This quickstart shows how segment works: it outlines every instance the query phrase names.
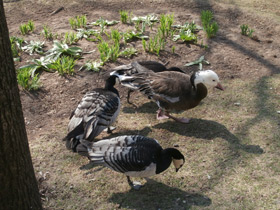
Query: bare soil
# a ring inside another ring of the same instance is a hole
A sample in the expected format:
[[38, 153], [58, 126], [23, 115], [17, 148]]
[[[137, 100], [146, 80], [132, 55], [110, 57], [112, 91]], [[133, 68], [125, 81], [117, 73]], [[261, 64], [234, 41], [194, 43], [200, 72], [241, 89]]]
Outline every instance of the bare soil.
[[[238, 79], [242, 81], [257, 80], [265, 76], [271, 76], [280, 72], [280, 30], [279, 13], [277, 18], [270, 16], [269, 12], [263, 13], [259, 12], [259, 8], [253, 9], [241, 8], [237, 5], [220, 3], [222, 1], [152, 1], [148, 0], [134, 1], [111, 1], [18, 1], [14, 2], [4, 1], [5, 11], [10, 34], [14, 36], [20, 36], [19, 25], [30, 20], [34, 20], [36, 28], [34, 33], [24, 38], [28, 40], [44, 40], [40, 33], [44, 25], [48, 25], [53, 32], [62, 33], [71, 30], [68, 20], [74, 16], [86, 14], [89, 23], [95, 21], [100, 17], [110, 20], [120, 20], [119, 10], [127, 10], [138, 16], [154, 13], [158, 15], [163, 14], [174, 14], [175, 22], [181, 24], [193, 21], [200, 25], [200, 12], [207, 9], [213, 11], [215, 19], [218, 23], [219, 29], [217, 36], [210, 40], [206, 39], [203, 31], [199, 31], [199, 39], [210, 47], [206, 50], [198, 45], [179, 42], [175, 43], [168, 43], [165, 51], [161, 52], [160, 56], [146, 53], [142, 50], [141, 41], [131, 43], [139, 50], [138, 55], [130, 59], [120, 58], [117, 62], [106, 64], [101, 73], [97, 73], [85, 71], [76, 71], [75, 76], [60, 76], [56, 73], [42, 72], [40, 76], [42, 87], [38, 92], [28, 92], [21, 89], [20, 93], [31, 150], [38, 147], [37, 139], [43, 139], [52, 145], [49, 150], [41, 152], [50, 152], [54, 150], [58, 152], [69, 152], [63, 150], [64, 146], [61, 140], [67, 132], [67, 126], [70, 114], [84, 94], [91, 89], [104, 86], [102, 74], [114, 66], [128, 63], [134, 60], [155, 60], [164, 63], [168, 62], [168, 67], [177, 66], [189, 73], [198, 66], [184, 67], [184, 64], [197, 59], [203, 55], [212, 64], [203, 68], [215, 69], [221, 81], [229, 81]], [[83, 60], [79, 60], [76, 70], [88, 59], [97, 59], [99, 54], [95, 43], [82, 40], [77, 44], [85, 51], [97, 50], [93, 53], [85, 55]], [[34, 166], [38, 177], [43, 165], [52, 165], [51, 160], [44, 160], [37, 158], [33, 158]], [[240, 28], [241, 24], [247, 24], [255, 30], [253, 39], [240, 34]], [[126, 90], [118, 85], [123, 101], [123, 110], [128, 111], [132, 109], [125, 101]], [[31, 57], [22, 52], [22, 62], [16, 63], [17, 67], [24, 65]], [[127, 26], [120, 23], [113, 27], [123, 31]], [[140, 106], [142, 98], [138, 95], [135, 99], [136, 93], [133, 98]], [[62, 6], [63, 10], [53, 15], [51, 13]], [[46, 186], [42, 185], [41, 194], [47, 193]], [[154, 105], [146, 104], [149, 109], [156, 110]], [[174, 44], [175, 48], [175, 55], [170, 51]], [[46, 42], [47, 49], [51, 47], [51, 42]], [[232, 89], [229, 85], [225, 89]], [[49, 199], [55, 199], [55, 194], [54, 196]]]

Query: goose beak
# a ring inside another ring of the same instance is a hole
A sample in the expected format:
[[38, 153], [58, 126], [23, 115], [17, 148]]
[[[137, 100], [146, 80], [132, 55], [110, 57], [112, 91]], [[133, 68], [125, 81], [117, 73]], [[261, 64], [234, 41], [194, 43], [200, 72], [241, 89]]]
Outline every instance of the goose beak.
[[179, 168], [176, 168], [176, 172], [180, 171], [179, 170]]
[[214, 87], [220, 90], [224, 91], [224, 89], [220, 83], [219, 83]]

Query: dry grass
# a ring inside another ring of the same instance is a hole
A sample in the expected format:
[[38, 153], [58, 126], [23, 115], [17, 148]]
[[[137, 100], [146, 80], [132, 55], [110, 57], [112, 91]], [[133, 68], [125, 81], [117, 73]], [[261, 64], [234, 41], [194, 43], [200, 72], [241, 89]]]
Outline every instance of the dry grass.
[[[179, 115], [194, 118], [189, 125], [184, 125], [168, 120], [160, 122], [155, 120], [155, 114], [156, 106], [138, 94], [134, 94], [132, 100], [138, 103], [139, 108], [135, 110], [125, 103], [118, 120], [116, 133], [111, 136], [126, 134], [140, 134], [158, 139], [163, 147], [171, 147], [175, 144], [179, 144], [179, 149], [185, 154], [187, 162], [183, 168], [176, 174], [172, 166], [163, 174], [153, 177], [140, 192], [131, 190], [126, 181], [125, 176], [112, 171], [106, 168], [98, 167], [88, 170], [79, 170], [80, 166], [86, 164], [87, 160], [66, 150], [60, 141], [66, 129], [60, 127], [54, 135], [46, 134], [41, 138], [31, 142], [31, 150], [35, 165], [36, 172], [49, 173], [41, 184], [41, 188], [45, 190], [46, 199], [43, 205], [48, 209], [189, 209], [278, 209], [280, 204], [279, 191], [279, 152], [279, 139], [280, 135], [278, 110], [279, 110], [280, 91], [279, 74], [272, 77], [265, 77], [258, 81], [243, 81], [239, 79], [223, 81], [227, 89], [223, 92], [213, 91], [201, 106]], [[100, 137], [106, 138], [107, 133]], [[240, 103], [239, 107], [234, 103]], [[51, 159], [55, 161], [45, 161]]]

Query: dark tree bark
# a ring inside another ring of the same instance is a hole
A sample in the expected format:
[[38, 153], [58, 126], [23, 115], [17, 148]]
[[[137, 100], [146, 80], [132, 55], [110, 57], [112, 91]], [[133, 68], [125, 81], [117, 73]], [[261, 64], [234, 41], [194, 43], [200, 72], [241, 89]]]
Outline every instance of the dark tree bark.
[[38, 210], [42, 209], [39, 192], [30, 154], [22, 109], [16, 77], [15, 69], [12, 56], [7, 25], [4, 12], [3, 1], [0, 0], [0, 209], [10, 210], [33, 209]]

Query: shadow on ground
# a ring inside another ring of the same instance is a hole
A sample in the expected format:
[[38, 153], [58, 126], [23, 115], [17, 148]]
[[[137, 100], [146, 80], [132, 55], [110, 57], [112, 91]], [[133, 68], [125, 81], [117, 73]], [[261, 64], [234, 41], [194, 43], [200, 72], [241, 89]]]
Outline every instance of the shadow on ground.
[[215, 138], [220, 138], [224, 139], [229, 143], [231, 148], [234, 150], [238, 150], [240, 149], [246, 152], [256, 154], [262, 154], [263, 150], [260, 146], [256, 145], [249, 145], [243, 144], [241, 143], [239, 138], [233, 134], [223, 125], [214, 121], [199, 119], [191, 119], [191, 122], [188, 124], [182, 124], [171, 121], [160, 123], [152, 127], [159, 129], [163, 129], [180, 134], [180, 135], [199, 138], [209, 140], [211, 140]]
[[[137, 210], [148, 209], [189, 209], [193, 206], [209, 206], [212, 202], [210, 198], [201, 194], [193, 192], [186, 192], [176, 188], [171, 187], [162, 183], [150, 179], [138, 192], [132, 189], [128, 192], [114, 193], [109, 199], [109, 201], [114, 203], [119, 204], [118, 208], [128, 208]], [[161, 198], [166, 198], [164, 200]]]

